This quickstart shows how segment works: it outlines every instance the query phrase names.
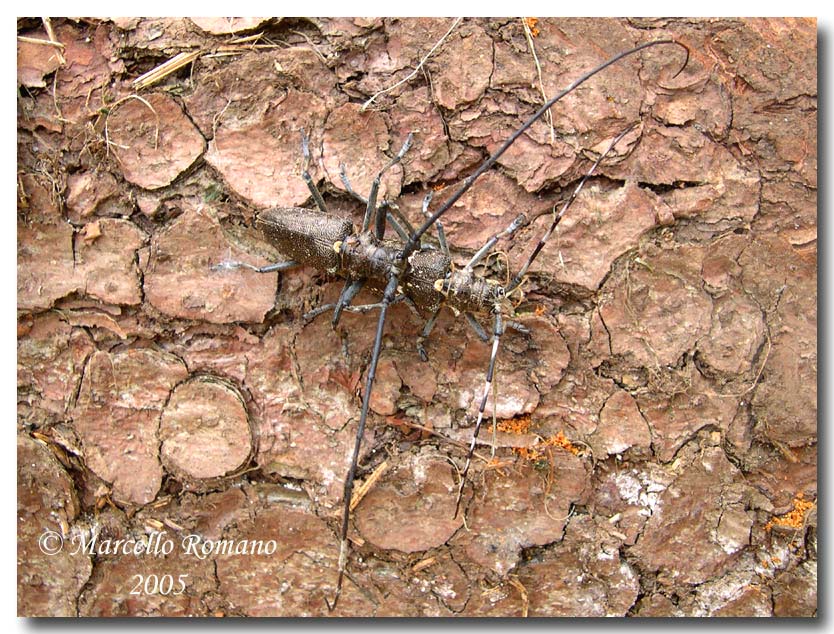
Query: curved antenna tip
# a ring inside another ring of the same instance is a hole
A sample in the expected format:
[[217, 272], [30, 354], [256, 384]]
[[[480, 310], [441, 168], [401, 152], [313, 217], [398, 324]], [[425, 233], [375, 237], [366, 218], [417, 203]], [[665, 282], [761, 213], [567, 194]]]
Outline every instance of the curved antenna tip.
[[669, 40], [673, 43], [681, 47], [685, 50], [686, 55], [682, 65], [680, 69], [673, 75], [672, 79], [676, 78], [684, 71], [688, 64], [690, 59], [691, 53], [690, 49], [687, 45], [683, 43], [678, 40]]

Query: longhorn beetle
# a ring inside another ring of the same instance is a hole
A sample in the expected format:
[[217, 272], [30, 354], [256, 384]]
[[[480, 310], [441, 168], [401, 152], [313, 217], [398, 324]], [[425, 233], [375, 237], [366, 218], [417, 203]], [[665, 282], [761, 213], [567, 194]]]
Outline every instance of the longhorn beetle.
[[[682, 48], [686, 55], [677, 76], [688, 64], [689, 48], [672, 38], [645, 43], [620, 53], [587, 72], [549, 100], [505, 141], [487, 160], [483, 162], [437, 210], [429, 215], [430, 193], [423, 201], [424, 222], [415, 230], [391, 201], [376, 203], [382, 174], [403, 159], [413, 140], [410, 133], [399, 151], [375, 177], [367, 199], [354, 192], [342, 167], [341, 178], [348, 192], [366, 205], [361, 229], [357, 234], [350, 220], [330, 216], [320, 193], [308, 171], [310, 156], [307, 136], [301, 130], [304, 164], [301, 172], [318, 209], [272, 208], [259, 213], [256, 222], [271, 242], [291, 260], [261, 267], [238, 262], [225, 262], [215, 266], [219, 269], [245, 267], [262, 273], [286, 270], [305, 264], [335, 273], [347, 280], [336, 303], [320, 306], [306, 316], [312, 317], [333, 309], [332, 322], [335, 328], [343, 311], [365, 312], [380, 309], [350, 466], [345, 480], [337, 584], [332, 603], [326, 600], [329, 610], [334, 609], [338, 601], [347, 567], [350, 506], [359, 452], [367, 419], [388, 309], [393, 303], [405, 301], [431, 312], [417, 342], [418, 351], [423, 360], [427, 359], [423, 343], [431, 332], [440, 310], [445, 306], [463, 314], [483, 340], [488, 341], [488, 337], [473, 315], [491, 315], [493, 320], [491, 353], [477, 418], [460, 479], [454, 515], [459, 513], [461, 499], [492, 383], [500, 338], [508, 327], [527, 333], [525, 326], [504, 318], [511, 294], [517, 290], [530, 267], [564, 215], [601, 162], [635, 125], [620, 133], [594, 163], [553, 218], [551, 224], [516, 275], [504, 286], [475, 275], [473, 268], [486, 255], [500, 238], [509, 237], [529, 221], [523, 212], [505, 229], [489, 239], [462, 269], [453, 269], [440, 219], [483, 173], [490, 169], [511, 145], [535, 122], [557, 102], [591, 77], [628, 56], [653, 46], [672, 45]], [[356, 307], [350, 303], [365, 284], [383, 289], [381, 302]], [[436, 224], [440, 250], [421, 246], [421, 237]], [[386, 223], [390, 224], [404, 241], [400, 248], [383, 241]]]

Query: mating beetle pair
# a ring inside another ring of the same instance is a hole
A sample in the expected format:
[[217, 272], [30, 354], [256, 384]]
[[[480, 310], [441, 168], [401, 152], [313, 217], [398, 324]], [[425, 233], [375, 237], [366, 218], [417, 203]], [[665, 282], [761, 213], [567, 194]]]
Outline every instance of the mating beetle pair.
[[[344, 172], [341, 177], [347, 190], [367, 206], [361, 228], [357, 233], [349, 220], [333, 217], [328, 213], [323, 199], [308, 171], [310, 156], [307, 137], [301, 132], [304, 166], [302, 174], [318, 209], [286, 208], [267, 209], [258, 215], [257, 223], [268, 238], [289, 260], [259, 268], [237, 262], [223, 262], [218, 268], [249, 267], [261, 272], [284, 271], [304, 264], [337, 274], [347, 280], [336, 303], [319, 307], [307, 316], [312, 317], [332, 309], [334, 327], [343, 311], [366, 312], [378, 308], [379, 314], [350, 467], [344, 483], [344, 508], [341, 525], [339, 565], [335, 596], [329, 608], [334, 608], [340, 594], [349, 556], [348, 533], [351, 500], [361, 441], [364, 434], [388, 310], [393, 303], [404, 301], [430, 313], [417, 342], [418, 353], [425, 359], [424, 340], [430, 335], [438, 315], [444, 306], [464, 315], [482, 339], [490, 340], [475, 315], [489, 315], [492, 320], [492, 348], [476, 422], [459, 483], [455, 514], [460, 512], [460, 502], [493, 380], [500, 339], [508, 327], [526, 331], [524, 326], [507, 318], [510, 296], [517, 291], [524, 277], [563, 217], [597, 167], [633, 126], [621, 132], [597, 159], [553, 218], [551, 224], [516, 275], [504, 286], [476, 275], [474, 268], [491, 250], [499, 239], [509, 237], [528, 222], [524, 214], [518, 215], [507, 228], [491, 237], [462, 269], [453, 268], [440, 219], [483, 173], [490, 169], [511, 145], [557, 102], [585, 81], [623, 58], [653, 46], [670, 45], [682, 48], [686, 54], [679, 74], [688, 62], [689, 50], [675, 39], [648, 42], [619, 54], [586, 73], [548, 101], [520, 127], [448, 197], [436, 211], [429, 213], [431, 195], [422, 202], [425, 222], [414, 228], [391, 201], [377, 202], [381, 176], [402, 159], [413, 142], [410, 134], [399, 151], [377, 175], [366, 198], [354, 192]], [[365, 285], [383, 292], [381, 300], [375, 304], [356, 306], [350, 303]], [[433, 226], [437, 228], [439, 249], [421, 243], [424, 235]], [[398, 233], [403, 243], [395, 245], [384, 239], [388, 223]]]

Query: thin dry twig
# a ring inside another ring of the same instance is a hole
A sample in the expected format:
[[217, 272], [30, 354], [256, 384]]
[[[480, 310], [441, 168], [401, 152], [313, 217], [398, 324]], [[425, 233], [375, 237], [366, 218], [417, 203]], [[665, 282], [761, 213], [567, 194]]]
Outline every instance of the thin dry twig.
[[310, 39], [308, 35], [300, 31], [293, 30], [292, 33], [299, 35], [304, 38], [307, 42], [311, 49], [326, 66], [327, 63], [327, 59], [323, 53], [319, 49], [317, 45]]
[[65, 49], [65, 45], [59, 42], [45, 39], [29, 37], [27, 36], [18, 35], [17, 37], [18, 41], [39, 45], [43, 45], [50, 46], [57, 48], [62, 51]]
[[195, 61], [203, 52], [198, 50], [197, 51], [181, 52], [167, 61], [133, 80], [132, 85], [137, 91], [148, 87], [160, 81], [172, 73]]
[[255, 50], [285, 48], [278, 44], [254, 44], [250, 45], [226, 45], [218, 46], [213, 52], [204, 54], [205, 59], [236, 56]]
[[382, 462], [362, 484], [358, 486], [351, 499], [350, 506], [350, 511], [353, 512], [356, 507], [389, 467], [388, 460]]
[[764, 333], [765, 339], [765, 343], [767, 347], [762, 359], [759, 364], [759, 367], [753, 380], [746, 388], [739, 392], [729, 393], [720, 393], [714, 390], [706, 390], [705, 394], [719, 398], [737, 398], [744, 397], [757, 387], [762, 376], [765, 367], [772, 350], [772, 341], [769, 333], [769, 329], [766, 328]]
[[386, 93], [411, 80], [417, 74], [428, 59], [451, 33], [463, 18], [456, 18], [453, 23], [447, 31], [435, 44], [431, 49], [420, 61], [414, 69], [409, 75], [391, 86], [376, 93], [369, 98], [362, 106], [360, 110], [364, 112], [378, 97]]
[[[535, 48], [533, 40], [533, 36], [527, 19], [521, 17], [521, 21], [524, 31], [535, 65], [537, 72], [540, 92], [545, 103], [549, 100], [544, 89], [541, 66]], [[555, 133], [553, 123], [552, 113], [549, 109], [545, 114], [550, 131], [550, 136], [551, 144], [555, 143]]]
[[64, 45], [59, 43], [54, 31], [49, 17], [43, 17], [42, 20], [50, 42], [57, 46], [57, 53], [59, 61], [63, 65], [67, 64], [63, 54]]
[[263, 36], [263, 31], [247, 36], [241, 36], [231, 39], [228, 44], [235, 44], [239, 45], [257, 41], [259, 39]]
[[430, 557], [423, 559], [412, 566], [412, 572], [416, 573], [436, 563], [437, 558], [431, 555]]
[[58, 71], [57, 68], [53, 76], [52, 90], [52, 94], [53, 104], [59, 121], [63, 122], [67, 121], [63, 116], [62, 112], [59, 105], [57, 95], [57, 85]]
[[521, 597], [522, 605], [522, 618], [527, 618], [529, 610], [529, 600], [528, 593], [526, 589], [516, 576], [510, 576], [507, 581], [517, 590], [518, 590]]
[[228, 98], [227, 102], [223, 108], [217, 113], [216, 113], [212, 119], [212, 137], [215, 143], [215, 147], [218, 153], [221, 151], [218, 143], [217, 136], [217, 127], [226, 111], [230, 106], [232, 102], [232, 98]]
[[[411, 428], [426, 432], [437, 437], [446, 443], [464, 449], [468, 449], [468, 444], [449, 437], [431, 428], [406, 420], [402, 420], [401, 423]], [[472, 456], [475, 457], [486, 463], [490, 462], [490, 458], [475, 451]]]
[[736, 394], [728, 395], [734, 397], [740, 397], [744, 396], [753, 390], [758, 384], [772, 349], [772, 344], [769, 331], [766, 327], [764, 332], [766, 340], [767, 348], [755, 377], [749, 386], [741, 392]]
[[118, 107], [130, 99], [135, 99], [139, 101], [149, 108], [154, 114], [156, 118], [156, 127], [154, 133], [154, 149], [158, 148], [160, 121], [159, 114], [147, 100], [138, 95], [129, 95], [118, 100], [111, 105], [105, 118], [104, 129], [105, 144], [108, 152], [111, 144], [122, 149], [130, 149], [126, 146], [120, 145], [110, 140], [108, 127], [109, 119]]

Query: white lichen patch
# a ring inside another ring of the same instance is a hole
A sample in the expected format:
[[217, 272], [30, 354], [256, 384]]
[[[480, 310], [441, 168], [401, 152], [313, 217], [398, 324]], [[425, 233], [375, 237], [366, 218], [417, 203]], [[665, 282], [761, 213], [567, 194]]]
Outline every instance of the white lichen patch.
[[621, 498], [631, 505], [642, 507], [641, 513], [647, 516], [653, 514], [659, 507], [661, 494], [667, 489], [666, 484], [655, 480], [647, 473], [633, 469], [614, 474], [613, 479]]

